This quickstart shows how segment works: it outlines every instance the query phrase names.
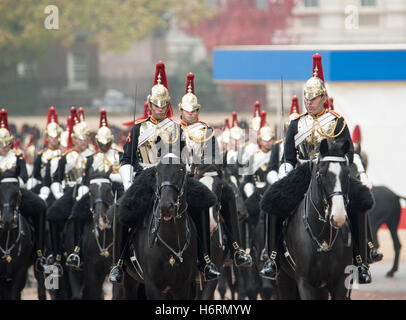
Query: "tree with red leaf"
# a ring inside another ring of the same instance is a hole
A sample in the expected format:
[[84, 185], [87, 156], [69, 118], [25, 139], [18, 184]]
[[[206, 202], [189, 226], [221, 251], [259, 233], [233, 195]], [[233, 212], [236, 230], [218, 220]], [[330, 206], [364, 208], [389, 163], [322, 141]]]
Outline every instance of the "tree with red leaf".
[[[214, 47], [226, 45], [267, 45], [272, 44], [272, 39], [275, 32], [285, 30], [288, 25], [288, 19], [291, 15], [292, 10], [295, 4], [295, 0], [268, 0], [266, 9], [258, 9], [256, 6], [256, 0], [230, 0], [226, 1], [218, 1], [219, 5], [218, 12], [213, 17], [203, 21], [197, 25], [180, 25], [180, 28], [191, 36], [201, 37], [205, 45], [208, 54], [211, 56]], [[224, 93], [228, 95], [227, 100], [231, 102], [235, 110], [240, 111], [247, 111], [251, 109], [254, 101], [259, 100], [265, 102], [266, 93], [264, 85], [231, 84], [223, 85]], [[286, 39], [285, 43], [289, 43], [289, 39]]]

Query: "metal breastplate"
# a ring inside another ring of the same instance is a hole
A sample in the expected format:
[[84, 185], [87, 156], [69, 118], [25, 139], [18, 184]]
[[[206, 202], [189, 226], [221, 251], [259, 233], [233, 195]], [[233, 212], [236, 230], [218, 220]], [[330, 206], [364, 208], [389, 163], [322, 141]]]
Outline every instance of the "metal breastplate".
[[93, 172], [98, 173], [118, 173], [120, 166], [119, 152], [115, 150], [111, 149], [109, 151], [105, 153], [99, 152], [94, 155], [93, 160], [92, 168]]
[[[305, 138], [297, 147], [298, 160], [309, 160], [313, 158], [319, 151], [319, 147], [322, 140], [326, 138], [320, 134], [317, 126], [314, 122], [313, 117], [309, 115], [305, 115], [300, 118], [298, 122], [298, 132], [300, 132], [306, 128], [313, 127], [312, 133]], [[323, 125], [322, 124], [323, 131], [330, 133], [333, 128], [335, 123], [337, 119], [335, 118]]]
[[[46, 169], [47, 162], [51, 160], [51, 175], [55, 172], [56, 168], [55, 167], [55, 163], [57, 164], [59, 160], [61, 157], [61, 150], [59, 149], [52, 150], [48, 148], [42, 153], [41, 158], [41, 170], [40, 168], [41, 177], [44, 178]], [[54, 163], [53, 167], [52, 163]]]
[[196, 163], [203, 160], [203, 155], [206, 135], [208, 128], [204, 123], [198, 122], [198, 123], [191, 125], [183, 127], [183, 135], [182, 139], [186, 140], [186, 144], [188, 151], [189, 159], [190, 163]]
[[[141, 122], [140, 131], [138, 143], [139, 143], [137, 150], [139, 162], [140, 166], [146, 167], [157, 164], [159, 160], [158, 155], [159, 150], [157, 144], [158, 137], [160, 137], [163, 143], [173, 142], [179, 138], [179, 129], [174, 121], [166, 122], [169, 124], [163, 127], [162, 127], [149, 121]], [[148, 134], [148, 132], [152, 132], [152, 134]]]
[[252, 171], [254, 172], [254, 177], [255, 185], [257, 188], [261, 188], [265, 187], [266, 183], [266, 173], [268, 165], [270, 159], [271, 151], [266, 152], [266, 153], [261, 150], [259, 150], [254, 154], [253, 159]]
[[81, 153], [77, 153], [79, 152], [73, 150], [67, 154], [66, 155], [65, 179], [68, 184], [76, 182], [78, 179], [83, 177], [83, 174], [85, 170], [86, 164], [86, 157], [90, 153], [85, 151]]
[[15, 170], [17, 161], [17, 157], [13, 151], [11, 150], [4, 156], [0, 156], [0, 172], [4, 172], [10, 170]]

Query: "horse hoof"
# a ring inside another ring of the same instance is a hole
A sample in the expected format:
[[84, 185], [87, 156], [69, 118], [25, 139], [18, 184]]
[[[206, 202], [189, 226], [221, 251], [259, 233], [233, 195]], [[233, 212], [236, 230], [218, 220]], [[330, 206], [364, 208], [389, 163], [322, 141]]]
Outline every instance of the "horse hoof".
[[391, 272], [391, 271], [387, 273], [386, 276], [386, 277], [391, 278], [393, 278], [394, 274], [394, 272]]

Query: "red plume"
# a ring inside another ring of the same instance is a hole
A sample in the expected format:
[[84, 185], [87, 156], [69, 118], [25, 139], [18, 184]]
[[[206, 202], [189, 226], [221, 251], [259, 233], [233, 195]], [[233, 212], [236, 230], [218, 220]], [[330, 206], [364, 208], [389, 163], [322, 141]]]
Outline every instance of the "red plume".
[[254, 105], [254, 112], [253, 116], [254, 118], [258, 116], [260, 116], [261, 111], [260, 108], [260, 104], [257, 100]]
[[231, 127], [238, 126], [237, 114], [238, 113], [234, 112], [232, 114], [232, 123]]
[[261, 111], [260, 113], [261, 121], [260, 128], [264, 127], [266, 124], [266, 120], [267, 112], [265, 111]]
[[[169, 93], [169, 90], [167, 78], [165, 70], [165, 64], [161, 61], [156, 64], [156, 69], [153, 86], [154, 86], [158, 84], [158, 76], [160, 75], [161, 84], [167, 88], [167, 89]], [[173, 116], [173, 110], [171, 104], [169, 104], [169, 107], [167, 112], [166, 117], [169, 118]]]
[[352, 139], [353, 143], [360, 143], [362, 139], [361, 134], [360, 128], [359, 125], [356, 125], [353, 131], [352, 135]]
[[330, 110], [334, 110], [334, 99], [331, 97], [329, 97], [328, 100], [329, 108]]
[[47, 123], [47, 125], [51, 123], [51, 122], [55, 122], [58, 123], [57, 115], [56, 112], [55, 108], [53, 106], [49, 108]]
[[68, 150], [72, 148], [73, 144], [71, 135], [73, 130], [73, 126], [79, 122], [77, 112], [76, 107], [71, 107], [71, 111], [70, 109], [71, 114], [70, 118], [71, 118], [68, 129], [68, 141], [67, 148]]
[[71, 117], [72, 123], [72, 128], [75, 124], [79, 123], [79, 119], [76, 107], [72, 106], [70, 110]]
[[101, 109], [103, 110], [100, 110], [100, 117], [99, 128], [103, 127], [104, 126], [108, 127], [107, 114], [105, 109]]
[[293, 96], [295, 97], [292, 97], [292, 102], [290, 111], [289, 115], [292, 115], [294, 113], [300, 114], [298, 102], [298, 100], [297, 96]]
[[227, 118], [225, 119], [225, 123], [224, 130], [226, 128], [230, 129], [230, 125], [229, 118]]
[[13, 143], [13, 144], [12, 148], [15, 149], [22, 150], [22, 143], [20, 139], [18, 138], [16, 138]]
[[[324, 79], [323, 70], [322, 68], [321, 55], [317, 53], [313, 55], [313, 65], [312, 74], [314, 77], [316, 71], [317, 73], [317, 77], [321, 79], [324, 83], [325, 82]], [[326, 101], [324, 105], [324, 108], [328, 110], [329, 108], [328, 101]], [[317, 66], [317, 71], [316, 69]], [[325, 86], [325, 83], [324, 84]]]
[[84, 108], [82, 107], [81, 106], [78, 110], [78, 116], [79, 122], [85, 121], [85, 119]]
[[189, 86], [191, 86], [191, 93], [195, 94], [194, 79], [194, 75], [193, 73], [189, 73], [187, 74], [187, 78], [185, 94], [188, 93]]
[[8, 114], [6, 110], [4, 109], [3, 108], [0, 112], [0, 126], [1, 128], [5, 128], [10, 132], [9, 126], [8, 123]]

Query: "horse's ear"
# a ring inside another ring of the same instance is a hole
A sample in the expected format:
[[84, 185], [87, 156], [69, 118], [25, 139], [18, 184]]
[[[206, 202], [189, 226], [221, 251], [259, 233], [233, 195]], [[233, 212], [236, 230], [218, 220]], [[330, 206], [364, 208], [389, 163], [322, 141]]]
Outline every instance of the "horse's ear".
[[354, 152], [360, 155], [361, 155], [361, 144], [358, 143], [356, 148]]
[[349, 140], [346, 140], [342, 147], [342, 150], [344, 154], [347, 154], [350, 149], [350, 144]]
[[327, 139], [323, 139], [320, 144], [320, 152], [321, 156], [323, 156], [327, 154], [329, 149], [328, 143]]

